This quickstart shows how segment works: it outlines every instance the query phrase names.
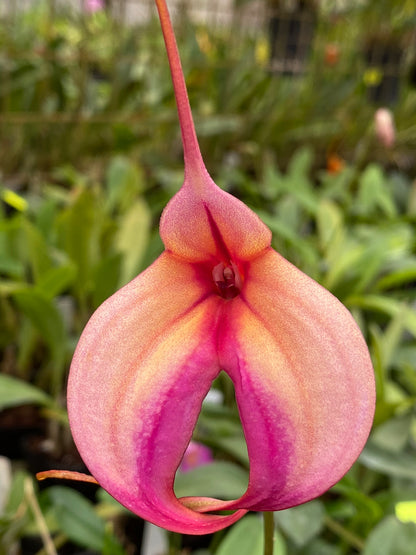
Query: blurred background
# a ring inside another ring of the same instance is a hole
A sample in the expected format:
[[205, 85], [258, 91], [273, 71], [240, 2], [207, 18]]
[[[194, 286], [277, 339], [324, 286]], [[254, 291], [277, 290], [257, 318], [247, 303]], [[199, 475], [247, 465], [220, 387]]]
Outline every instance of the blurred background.
[[[275, 249], [331, 291], [352, 311], [367, 340], [375, 367], [378, 397], [374, 430], [359, 461], [340, 483], [319, 499], [301, 507], [275, 514], [277, 554], [350, 555], [413, 555], [416, 551], [416, 245], [416, 0], [169, 0], [198, 134], [207, 168], [217, 183], [252, 207], [272, 230]], [[91, 313], [103, 300], [149, 265], [163, 249], [158, 233], [160, 212], [183, 181], [183, 162], [178, 121], [165, 50], [153, 0], [2, 0], [0, 4], [0, 555], [144, 554], [261, 555], [261, 522], [256, 515], [213, 537], [193, 539], [167, 533], [161, 547], [149, 547], [148, 528], [93, 485], [74, 488], [63, 482], [36, 483], [33, 473], [53, 467], [86, 471], [72, 443], [65, 408], [66, 378], [75, 344]], [[248, 462], [231, 383], [221, 374], [205, 404], [196, 428], [190, 467], [181, 467], [175, 484], [178, 495], [196, 494], [232, 498], [241, 494], [247, 484]]]

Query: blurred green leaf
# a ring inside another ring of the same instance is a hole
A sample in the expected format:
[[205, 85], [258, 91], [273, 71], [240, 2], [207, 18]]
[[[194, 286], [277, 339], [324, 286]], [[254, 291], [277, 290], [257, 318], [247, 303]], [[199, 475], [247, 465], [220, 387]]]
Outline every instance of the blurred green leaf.
[[203, 465], [184, 473], [177, 472], [175, 482], [175, 492], [178, 497], [197, 496], [217, 497], [225, 499], [232, 499], [240, 497], [247, 488], [248, 482], [248, 472], [235, 464], [224, 461], [215, 461], [205, 465]]
[[227, 133], [238, 133], [241, 127], [241, 116], [225, 116], [223, 115], [219, 116], [213, 115], [197, 121], [196, 122], [197, 133], [199, 137], [205, 137], [221, 135]]
[[107, 170], [106, 183], [108, 193], [107, 200], [107, 205], [109, 210], [120, 209], [123, 211], [129, 208], [136, 197], [143, 192], [144, 186], [144, 177], [138, 165], [134, 163], [126, 157], [120, 155], [113, 158]]
[[28, 289], [17, 291], [12, 294], [13, 299], [21, 311], [29, 320], [34, 328], [40, 335], [44, 341], [49, 346], [54, 368], [54, 373], [52, 381], [55, 388], [60, 383], [61, 375], [67, 352], [67, 339], [62, 317], [53, 301], [41, 292], [32, 287]]
[[372, 294], [366, 295], [352, 295], [345, 300], [345, 304], [348, 306], [356, 306], [365, 309], [383, 313], [391, 317], [396, 316], [402, 312], [403, 324], [404, 328], [408, 330], [412, 335], [416, 337], [416, 313], [404, 303], [390, 297]]
[[[358, 513], [365, 514], [367, 520], [374, 522], [377, 522], [383, 515], [383, 510], [379, 502], [371, 497], [369, 494], [366, 494], [358, 489], [357, 485], [353, 480], [349, 480], [347, 476], [331, 488], [331, 492], [341, 494], [342, 501], [343, 505], [345, 503], [344, 499], [350, 500], [354, 505], [353, 512], [354, 516]], [[328, 512], [332, 517], [336, 516], [334, 513], [334, 504], [328, 504]]]
[[377, 283], [375, 284], [375, 288], [380, 291], [387, 290], [391, 288], [399, 287], [406, 284], [414, 282], [416, 279], [416, 260], [407, 257], [400, 260], [400, 263], [392, 270], [378, 279]]
[[396, 359], [398, 350], [402, 340], [408, 311], [405, 309], [400, 312], [398, 311], [394, 314], [386, 327], [382, 330], [374, 324], [371, 325], [370, 330], [374, 346], [377, 345], [377, 363], [380, 367], [380, 371], [382, 375], [382, 379], [385, 383], [387, 379], [387, 372], [391, 367]]
[[92, 294], [93, 298], [93, 307], [96, 308], [117, 290], [119, 288], [122, 258], [121, 254], [117, 253], [102, 258], [93, 270], [93, 278], [94, 286]]
[[21, 241], [20, 241], [23, 217], [19, 216], [8, 219], [0, 220], [0, 273], [11, 278], [23, 278], [25, 270], [25, 260], [21, 252]]
[[[263, 533], [263, 523], [260, 515], [248, 515], [234, 525], [227, 534], [225, 538], [221, 543], [215, 555], [262, 555], [264, 542]], [[286, 547], [283, 539], [276, 529], [274, 538], [273, 555], [287, 555]]]
[[51, 299], [61, 294], [67, 290], [67, 288], [71, 286], [76, 276], [76, 267], [72, 264], [67, 264], [65, 265], [51, 268], [42, 275], [38, 280], [36, 288], [46, 296]]
[[93, 504], [86, 499], [78, 492], [67, 487], [59, 486], [53, 486], [45, 490], [45, 495], [49, 500], [51, 504], [51, 509], [60, 529], [75, 543], [84, 547], [100, 552], [103, 550], [106, 532], [106, 526], [104, 521], [95, 513]]
[[125, 284], [138, 274], [141, 262], [145, 251], [148, 245], [151, 220], [151, 214], [145, 202], [140, 198], [123, 214], [115, 242], [116, 246], [123, 255], [120, 282], [120, 286]]
[[123, 548], [118, 539], [113, 532], [111, 525], [107, 525], [105, 530], [105, 534], [104, 534], [102, 551], [101, 555], [129, 555]]
[[342, 236], [344, 223], [343, 222], [343, 217], [342, 212], [338, 206], [332, 201], [324, 198], [319, 204], [316, 216], [317, 220], [317, 226], [321, 248], [325, 250], [329, 249], [331, 244], [338, 243], [340, 235]]
[[39, 281], [42, 276], [52, 268], [52, 262], [48, 247], [44, 238], [38, 229], [26, 219], [22, 223], [22, 227], [25, 237], [28, 255], [35, 283]]
[[393, 516], [388, 516], [379, 523], [374, 529], [368, 538], [366, 545], [362, 555], [414, 555], [416, 546], [416, 524], [412, 523], [403, 523]]
[[40, 389], [30, 384], [23, 380], [12, 377], [4, 374], [0, 374], [0, 410], [4, 410], [6, 408], [28, 404], [36, 404], [50, 406], [54, 405], [53, 399]]
[[[295, 252], [297, 257], [302, 261], [303, 267], [302, 269], [311, 273], [310, 268], [316, 268], [319, 259], [319, 255], [314, 247], [298, 233], [281, 223], [278, 218], [270, 216], [262, 211], [256, 211], [262, 220], [271, 230], [274, 236], [274, 242], [280, 245], [283, 240], [288, 242]], [[282, 248], [278, 248], [279, 252], [282, 252]]]
[[231, 456], [237, 461], [242, 464], [247, 468], [249, 468], [249, 459], [245, 439], [243, 434], [237, 434], [224, 437], [207, 434], [204, 438], [207, 444], [221, 450], [222, 452]]
[[103, 222], [102, 207], [100, 206], [94, 193], [87, 189], [78, 192], [73, 204], [60, 214], [59, 225], [60, 234], [62, 245], [76, 268], [76, 277], [75, 282], [77, 293], [83, 300], [93, 285], [92, 278], [92, 269], [96, 263], [99, 255], [99, 248], [98, 235], [99, 229]]
[[410, 344], [404, 344], [399, 347], [396, 355], [395, 360], [396, 364], [401, 365], [407, 365], [413, 367], [411, 368], [416, 368], [416, 345]]
[[308, 147], [302, 147], [297, 150], [291, 159], [285, 176], [283, 180], [283, 189], [288, 193], [293, 196], [304, 209], [311, 214], [315, 214], [319, 207], [319, 201], [310, 176], [311, 167], [313, 160], [313, 151]]
[[369, 441], [360, 456], [359, 461], [366, 467], [386, 475], [401, 478], [412, 480], [416, 480], [416, 458], [412, 455], [402, 452], [398, 458], [396, 454], [381, 448]]
[[365, 247], [350, 237], [340, 234], [331, 246], [331, 250], [328, 254], [328, 270], [323, 280], [323, 285], [330, 290], [333, 290], [343, 282], [352, 269], [356, 268], [363, 261], [365, 253]]
[[285, 510], [276, 513], [276, 521], [279, 526], [298, 548], [307, 544], [313, 538], [317, 536], [324, 526], [324, 521], [325, 511], [323, 505], [320, 501], [316, 500], [300, 506]]
[[386, 185], [386, 181], [385, 176], [380, 166], [373, 164], [369, 164], [361, 176], [359, 186], [358, 195], [356, 203], [356, 209], [359, 214], [367, 215], [377, 214], [378, 210], [387, 217], [393, 217], [398, 213], [392, 197]]
[[308, 544], [307, 549], [307, 555], [342, 555], [342, 548], [320, 539], [318, 538], [313, 540]]
[[226, 407], [212, 403], [204, 403], [198, 421], [195, 432], [196, 439], [231, 456], [247, 468], [249, 465], [249, 461], [246, 442], [239, 417], [236, 413]]
[[376, 446], [386, 451], [399, 454], [405, 447], [410, 437], [411, 415], [405, 415], [399, 417], [393, 418], [382, 424], [376, 427], [371, 436], [372, 445]]
[[26, 289], [26, 285], [20, 281], [2, 280], [0, 280], [0, 295], [7, 297], [11, 295], [12, 293]]

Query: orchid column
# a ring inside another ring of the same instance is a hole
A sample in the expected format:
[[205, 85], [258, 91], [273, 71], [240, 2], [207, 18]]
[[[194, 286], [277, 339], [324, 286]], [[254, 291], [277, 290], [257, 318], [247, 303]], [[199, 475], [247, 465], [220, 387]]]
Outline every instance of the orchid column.
[[[68, 389], [68, 406], [71, 429], [79, 451], [95, 479], [113, 496], [136, 514], [168, 530], [190, 534], [206, 534], [232, 524], [248, 511], [271, 511], [291, 507], [316, 497], [333, 485], [348, 471], [365, 444], [373, 418], [375, 397], [373, 370], [365, 342], [349, 311], [332, 295], [274, 251], [270, 246], [271, 233], [258, 217], [241, 202], [218, 188], [207, 173], [200, 153], [173, 31], [165, 0], [156, 0], [172, 73], [184, 148], [185, 178], [183, 186], [164, 210], [159, 230], [166, 250], [149, 268], [106, 301], [91, 318], [80, 339], [71, 366]], [[225, 501], [197, 497], [177, 499], [173, 491], [174, 475], [190, 440], [205, 395], [222, 369], [233, 381], [250, 460], [250, 477], [248, 489], [239, 500]], [[236, 511], [228, 515], [211, 514], [225, 509]]]

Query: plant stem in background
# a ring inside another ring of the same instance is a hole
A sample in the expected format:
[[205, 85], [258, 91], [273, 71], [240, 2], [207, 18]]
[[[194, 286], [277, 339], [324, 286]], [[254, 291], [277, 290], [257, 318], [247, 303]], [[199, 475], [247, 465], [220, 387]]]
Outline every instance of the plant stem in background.
[[263, 511], [264, 527], [264, 555], [273, 555], [274, 541], [274, 520], [273, 515], [275, 514], [271, 511]]
[[327, 516], [325, 519], [325, 523], [326, 527], [345, 541], [351, 546], [360, 551], [364, 550], [365, 544], [364, 540], [343, 526], [333, 519]]
[[182, 538], [181, 534], [176, 533], [172, 531], [169, 535], [169, 555], [177, 555], [181, 550], [181, 544]]
[[57, 555], [57, 552], [43, 515], [37, 500], [33, 485], [32, 478], [26, 478], [24, 485], [25, 497], [31, 509], [36, 523], [38, 527], [39, 533], [42, 539], [47, 555]]

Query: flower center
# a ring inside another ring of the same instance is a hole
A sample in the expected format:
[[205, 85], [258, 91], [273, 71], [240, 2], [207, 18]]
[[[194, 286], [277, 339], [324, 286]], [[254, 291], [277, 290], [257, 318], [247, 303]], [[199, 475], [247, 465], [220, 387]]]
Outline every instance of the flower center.
[[242, 279], [237, 267], [234, 262], [231, 261], [227, 266], [221, 262], [214, 267], [212, 273], [213, 280], [217, 288], [219, 294], [225, 299], [233, 299], [240, 293], [242, 286]]

